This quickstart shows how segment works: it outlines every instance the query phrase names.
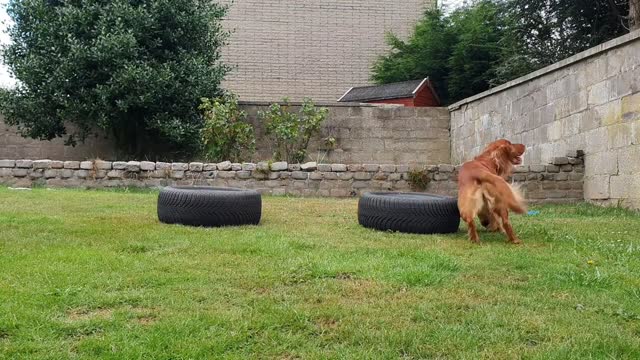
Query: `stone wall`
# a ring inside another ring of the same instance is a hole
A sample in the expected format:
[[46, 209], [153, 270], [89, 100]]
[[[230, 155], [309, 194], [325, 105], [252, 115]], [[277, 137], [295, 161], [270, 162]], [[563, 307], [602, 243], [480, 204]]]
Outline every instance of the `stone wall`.
[[[395, 106], [380, 106], [353, 104], [332, 104], [323, 105], [329, 107], [329, 114], [320, 135], [312, 141], [309, 153], [309, 160], [324, 162], [360, 163], [368, 162], [379, 163], [406, 163], [417, 164], [448, 163], [450, 159], [449, 126], [449, 111], [445, 108], [406, 108]], [[65, 146], [63, 140], [45, 141], [26, 139], [20, 136], [15, 128], [6, 126], [0, 118], [0, 159], [51, 158], [66, 160], [81, 160], [94, 159], [113, 160], [117, 158], [117, 152], [112, 142], [104, 136], [91, 137], [86, 144], [81, 144], [75, 147]], [[241, 106], [248, 114], [248, 120], [256, 126], [257, 152], [252, 161], [269, 160], [274, 152], [271, 144], [264, 134], [264, 127], [258, 116], [258, 112], [267, 110], [269, 103], [253, 102], [245, 102]], [[331, 135], [337, 139], [336, 146], [330, 149], [326, 146], [322, 139]], [[297, 111], [297, 107], [293, 106], [293, 111]]]
[[[223, 50], [223, 61], [236, 67], [223, 83], [225, 87], [239, 94], [242, 99], [251, 100], [275, 101], [287, 96], [294, 100], [310, 97], [317, 101], [335, 101], [351, 87], [368, 84], [371, 66], [377, 57], [389, 50], [385, 40], [385, 33], [391, 31], [403, 38], [407, 37], [426, 9], [435, 6], [436, 0], [404, 0], [400, 3], [396, 0], [324, 0], [320, 1], [300, 0], [276, 1], [254, 0], [234, 0], [224, 24], [226, 29], [232, 31], [229, 43]], [[232, 0], [222, 0], [228, 4]]]
[[65, 160], [103, 158], [110, 159], [115, 157], [115, 148], [112, 142], [104, 136], [92, 136], [88, 138], [84, 144], [80, 144], [75, 147], [69, 146], [64, 146], [64, 138], [59, 138], [52, 141], [40, 141], [20, 136], [16, 128], [5, 124], [3, 119], [0, 115], [0, 159], [43, 158], [53, 158]]
[[598, 202], [613, 203], [640, 208], [640, 31], [636, 31], [591, 49], [548, 67], [450, 106], [451, 114], [452, 162], [459, 163], [472, 158], [489, 142], [502, 137], [528, 145], [524, 163], [546, 163], [554, 157], [583, 149], [586, 155], [585, 199]]
[[[325, 105], [329, 110], [329, 115], [323, 126], [321, 133], [311, 144], [308, 156], [311, 161], [348, 164], [367, 163], [394, 164], [403, 163], [424, 165], [425, 164], [450, 163], [449, 121], [449, 111], [445, 108], [413, 108], [396, 106], [334, 105]], [[248, 114], [248, 120], [256, 127], [257, 147], [256, 161], [272, 158], [273, 151], [270, 141], [265, 137], [263, 124], [258, 117], [258, 112], [267, 110], [268, 103], [242, 103], [243, 108]], [[330, 136], [336, 138], [336, 147], [328, 148], [323, 139]], [[298, 111], [295, 106], [291, 111]]]
[[[446, 195], [455, 195], [457, 191], [457, 177], [459, 168], [452, 165], [439, 165], [412, 167], [408, 165], [378, 164], [289, 164], [285, 162], [267, 163], [237, 163], [225, 162], [216, 164], [195, 162], [189, 163], [137, 162], [75, 161], [27, 160], [0, 160], [0, 184], [17, 187], [29, 187], [33, 186], [101, 188], [118, 187], [157, 187], [173, 185], [207, 185], [255, 189], [264, 194], [281, 195], [347, 197], [356, 196], [369, 191], [405, 191], [416, 190], [414, 176], [418, 175], [428, 184], [423, 191]], [[563, 158], [554, 159], [556, 164], [523, 166], [517, 167], [512, 179], [515, 183], [521, 183], [525, 195], [533, 202], [577, 202], [583, 199], [583, 185], [582, 180], [584, 169], [581, 158]]]

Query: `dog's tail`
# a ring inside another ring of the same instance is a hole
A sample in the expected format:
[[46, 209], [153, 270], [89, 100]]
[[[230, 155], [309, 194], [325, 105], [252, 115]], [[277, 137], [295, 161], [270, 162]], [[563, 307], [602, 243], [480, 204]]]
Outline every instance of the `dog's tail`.
[[509, 185], [502, 177], [486, 172], [479, 172], [473, 176], [480, 184], [490, 197], [497, 201], [503, 202], [510, 210], [520, 214], [526, 213], [526, 204], [521, 192], [519, 185]]

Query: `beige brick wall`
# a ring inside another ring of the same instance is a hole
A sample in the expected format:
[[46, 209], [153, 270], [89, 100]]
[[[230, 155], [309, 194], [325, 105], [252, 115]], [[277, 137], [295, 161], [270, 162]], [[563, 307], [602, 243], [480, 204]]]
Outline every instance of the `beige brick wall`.
[[375, 59], [386, 51], [385, 33], [391, 31], [404, 38], [408, 36], [425, 9], [435, 5], [435, 0], [299, 0], [277, 1], [253, 0], [235, 0], [224, 26], [229, 30], [234, 31], [229, 44], [223, 51], [223, 60], [237, 67], [224, 83], [225, 87], [239, 94], [242, 100], [251, 101], [255, 100], [272, 101], [287, 96], [296, 101], [307, 95], [318, 101], [334, 101], [351, 87], [369, 83], [370, 69]]

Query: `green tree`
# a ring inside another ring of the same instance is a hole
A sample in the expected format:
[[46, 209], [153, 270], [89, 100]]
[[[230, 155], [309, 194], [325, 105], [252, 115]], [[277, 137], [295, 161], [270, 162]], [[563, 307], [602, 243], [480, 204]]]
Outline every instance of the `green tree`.
[[112, 134], [123, 151], [130, 155], [140, 155], [156, 149], [162, 152], [195, 151], [199, 146], [199, 134], [203, 121], [198, 105], [201, 97], [215, 97], [221, 94], [219, 85], [228, 69], [221, 63], [219, 49], [227, 38], [220, 22], [227, 8], [210, 0], [66, 0], [10, 0], [7, 11], [15, 24], [8, 30], [13, 42], [4, 48], [3, 59], [18, 82], [15, 89], [3, 91], [0, 97], [0, 109], [8, 123], [19, 127], [25, 136], [46, 140], [66, 136], [68, 143], [74, 144], [98, 129]]
[[464, 7], [446, 15], [439, 10], [428, 10], [422, 20], [418, 23], [412, 36], [406, 41], [401, 40], [392, 34], [388, 35], [388, 42], [392, 49], [390, 54], [380, 57], [373, 67], [373, 80], [379, 83], [384, 83], [429, 77], [434, 85], [443, 103], [452, 102], [488, 89], [495, 70], [495, 63], [499, 60], [501, 51], [500, 39], [505, 27], [504, 8], [502, 3], [488, 0], [477, 2], [474, 6]]

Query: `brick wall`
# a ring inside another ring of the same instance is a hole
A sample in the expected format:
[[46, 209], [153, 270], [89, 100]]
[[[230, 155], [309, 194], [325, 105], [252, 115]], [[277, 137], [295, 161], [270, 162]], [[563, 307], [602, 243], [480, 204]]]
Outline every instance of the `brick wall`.
[[473, 158], [487, 143], [503, 137], [528, 145], [524, 163], [545, 163], [557, 156], [581, 150], [585, 151], [585, 199], [597, 202], [617, 204], [640, 208], [640, 30], [601, 45], [489, 91], [464, 100], [451, 106], [452, 162], [457, 163]]
[[236, 0], [231, 7], [224, 26], [233, 32], [228, 45], [223, 51], [223, 60], [237, 67], [224, 83], [226, 87], [239, 94], [241, 99], [251, 101], [255, 100], [274, 101], [288, 95], [292, 100], [301, 100], [304, 95], [320, 101], [334, 101], [352, 86], [369, 84], [370, 69], [374, 60], [388, 49], [385, 43], [385, 33], [391, 31], [405, 39], [426, 8], [435, 6], [435, 0], [292, 0], [286, 1]]
[[[157, 187], [173, 185], [205, 185], [254, 189], [264, 194], [343, 197], [356, 196], [368, 191], [421, 191], [412, 185], [410, 173], [416, 171], [423, 172], [428, 182], [425, 192], [447, 195], [457, 195], [457, 179], [459, 167], [447, 164], [415, 167], [407, 165], [381, 164], [319, 164], [315, 163], [289, 164], [285, 162], [267, 163], [238, 163], [224, 162], [215, 164], [198, 162], [186, 163], [138, 162], [75, 161], [27, 160], [0, 160], [0, 184], [19, 187], [39, 186], [100, 188], [119, 187]], [[557, 158], [556, 164], [523, 166], [517, 167], [511, 180], [522, 185], [522, 190], [531, 203], [558, 203], [577, 202], [583, 200], [582, 181], [584, 169], [581, 158]]]

